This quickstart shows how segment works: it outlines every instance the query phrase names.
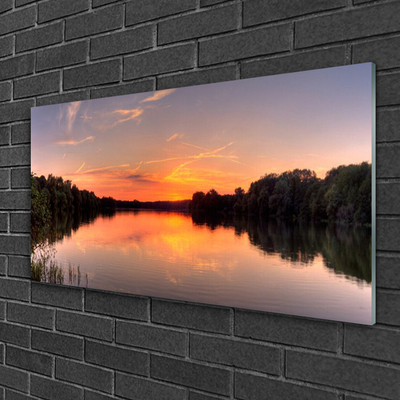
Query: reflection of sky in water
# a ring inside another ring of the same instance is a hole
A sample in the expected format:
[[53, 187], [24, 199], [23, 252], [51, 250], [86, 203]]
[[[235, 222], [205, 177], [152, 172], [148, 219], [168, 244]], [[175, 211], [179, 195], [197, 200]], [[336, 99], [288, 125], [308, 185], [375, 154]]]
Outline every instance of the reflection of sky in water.
[[319, 251], [314, 252], [313, 259], [307, 263], [300, 261], [294, 262], [275, 252], [268, 253], [250, 243], [249, 234], [234, 234], [234, 228], [218, 226], [212, 230], [206, 226], [193, 224], [190, 214], [146, 212], [117, 213], [113, 218], [99, 217], [91, 225], [83, 225], [75, 232], [56, 244], [56, 259], [68, 269], [68, 264], [79, 265], [83, 277], [88, 274], [90, 287], [153, 296], [299, 315], [360, 323], [371, 323], [371, 285], [365, 281], [327, 268], [326, 261]]

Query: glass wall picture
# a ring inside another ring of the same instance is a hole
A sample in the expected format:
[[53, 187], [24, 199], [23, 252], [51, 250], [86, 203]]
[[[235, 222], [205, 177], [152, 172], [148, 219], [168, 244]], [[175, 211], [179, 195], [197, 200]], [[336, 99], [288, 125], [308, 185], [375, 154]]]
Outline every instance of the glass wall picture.
[[375, 67], [372, 62], [331, 68], [53, 105], [32, 108], [31, 119], [31, 223], [31, 266], [32, 280], [224, 306], [364, 324], [375, 323]]

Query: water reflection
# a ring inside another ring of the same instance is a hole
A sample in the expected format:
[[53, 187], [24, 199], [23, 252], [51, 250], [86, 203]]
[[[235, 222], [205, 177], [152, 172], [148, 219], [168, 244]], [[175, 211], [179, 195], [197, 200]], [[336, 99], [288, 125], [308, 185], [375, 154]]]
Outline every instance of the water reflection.
[[[322, 255], [325, 266], [337, 274], [341, 274], [371, 283], [371, 229], [366, 227], [352, 227], [344, 225], [338, 225], [299, 223], [289, 223], [285, 220], [271, 219], [266, 221], [256, 218], [249, 218], [221, 215], [209, 215], [202, 213], [187, 214], [183, 213], [171, 213], [153, 210], [152, 214], [178, 214], [182, 218], [190, 218], [195, 226], [203, 226], [214, 232], [217, 228], [233, 229], [236, 236], [247, 235], [251, 244], [265, 254], [279, 254], [282, 260], [290, 261], [297, 268], [307, 267], [312, 264], [316, 255]], [[65, 237], [69, 237], [81, 227], [90, 225], [98, 218], [111, 220], [117, 216], [115, 211], [92, 214], [67, 214], [59, 215], [53, 223], [53, 228], [49, 238], [51, 244], [61, 240]], [[118, 211], [121, 213], [137, 215], [144, 211], [138, 210]]]
[[343, 225], [339, 225], [296, 223], [289, 223], [284, 220], [271, 219], [266, 221], [256, 218], [209, 216], [202, 214], [192, 214], [193, 223], [200, 226], [206, 226], [213, 231], [220, 226], [234, 229], [237, 236], [248, 235], [251, 244], [267, 254], [279, 254], [283, 260], [291, 261], [297, 268], [312, 264], [316, 255], [321, 254], [326, 267], [332, 269], [335, 273], [347, 275], [371, 283], [371, 229], [364, 227], [351, 227]]
[[281, 220], [261, 221], [257, 219], [215, 216], [146, 210], [131, 210], [102, 215], [60, 216], [54, 226], [50, 240], [56, 251], [56, 260], [67, 269], [70, 263], [74, 266], [79, 266], [83, 277], [87, 277], [89, 287], [130, 293], [261, 310], [363, 323], [370, 323], [372, 306], [371, 285], [371, 232], [368, 228], [323, 225], [291, 224]]

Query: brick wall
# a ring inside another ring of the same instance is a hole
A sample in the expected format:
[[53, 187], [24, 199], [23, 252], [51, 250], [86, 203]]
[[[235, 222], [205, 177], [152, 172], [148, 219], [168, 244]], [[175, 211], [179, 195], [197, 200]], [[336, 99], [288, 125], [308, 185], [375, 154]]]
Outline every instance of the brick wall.
[[[0, 0], [0, 400], [49, 399], [80, 399], [91, 400], [124, 399], [147, 400], [284, 399], [371, 400], [400, 398], [400, 20], [400, 1], [338, 0], [228, 0]], [[369, 61], [377, 64], [377, 324], [372, 327], [177, 302], [74, 288], [30, 283], [30, 245], [30, 107], [79, 100], [349, 64]]]

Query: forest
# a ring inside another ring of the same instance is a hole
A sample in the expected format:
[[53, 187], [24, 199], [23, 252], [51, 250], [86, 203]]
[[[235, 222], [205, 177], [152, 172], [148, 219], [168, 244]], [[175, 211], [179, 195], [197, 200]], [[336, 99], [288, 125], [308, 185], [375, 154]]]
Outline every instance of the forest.
[[221, 212], [257, 216], [263, 219], [270, 217], [284, 218], [290, 221], [303, 220], [318, 222], [323, 221], [339, 222], [350, 224], [371, 224], [371, 164], [364, 162], [356, 165], [339, 166], [328, 171], [324, 179], [317, 178], [315, 172], [307, 169], [297, 169], [279, 174], [267, 174], [251, 184], [247, 192], [240, 187], [236, 188], [233, 195], [220, 195], [213, 189], [207, 192], [197, 192], [193, 194], [189, 207], [191, 212], [202, 211], [209, 213]]
[[333, 222], [362, 225], [371, 223], [371, 164], [365, 162], [355, 165], [339, 166], [328, 171], [324, 179], [318, 178], [313, 170], [297, 169], [279, 174], [267, 174], [251, 184], [247, 192], [239, 186], [232, 194], [219, 195], [213, 188], [206, 193], [199, 191], [194, 193], [191, 200], [146, 202], [117, 200], [111, 197], [98, 197], [91, 191], [81, 190], [69, 180], [49, 174], [47, 178], [32, 175], [31, 184], [31, 214], [32, 252], [39, 243], [44, 241], [48, 233], [52, 218], [66, 213], [77, 214], [108, 212], [123, 208], [134, 209], [150, 209], [182, 211], [211, 214], [230, 214], [246, 216], [256, 216], [263, 220], [273, 217], [290, 221]]

